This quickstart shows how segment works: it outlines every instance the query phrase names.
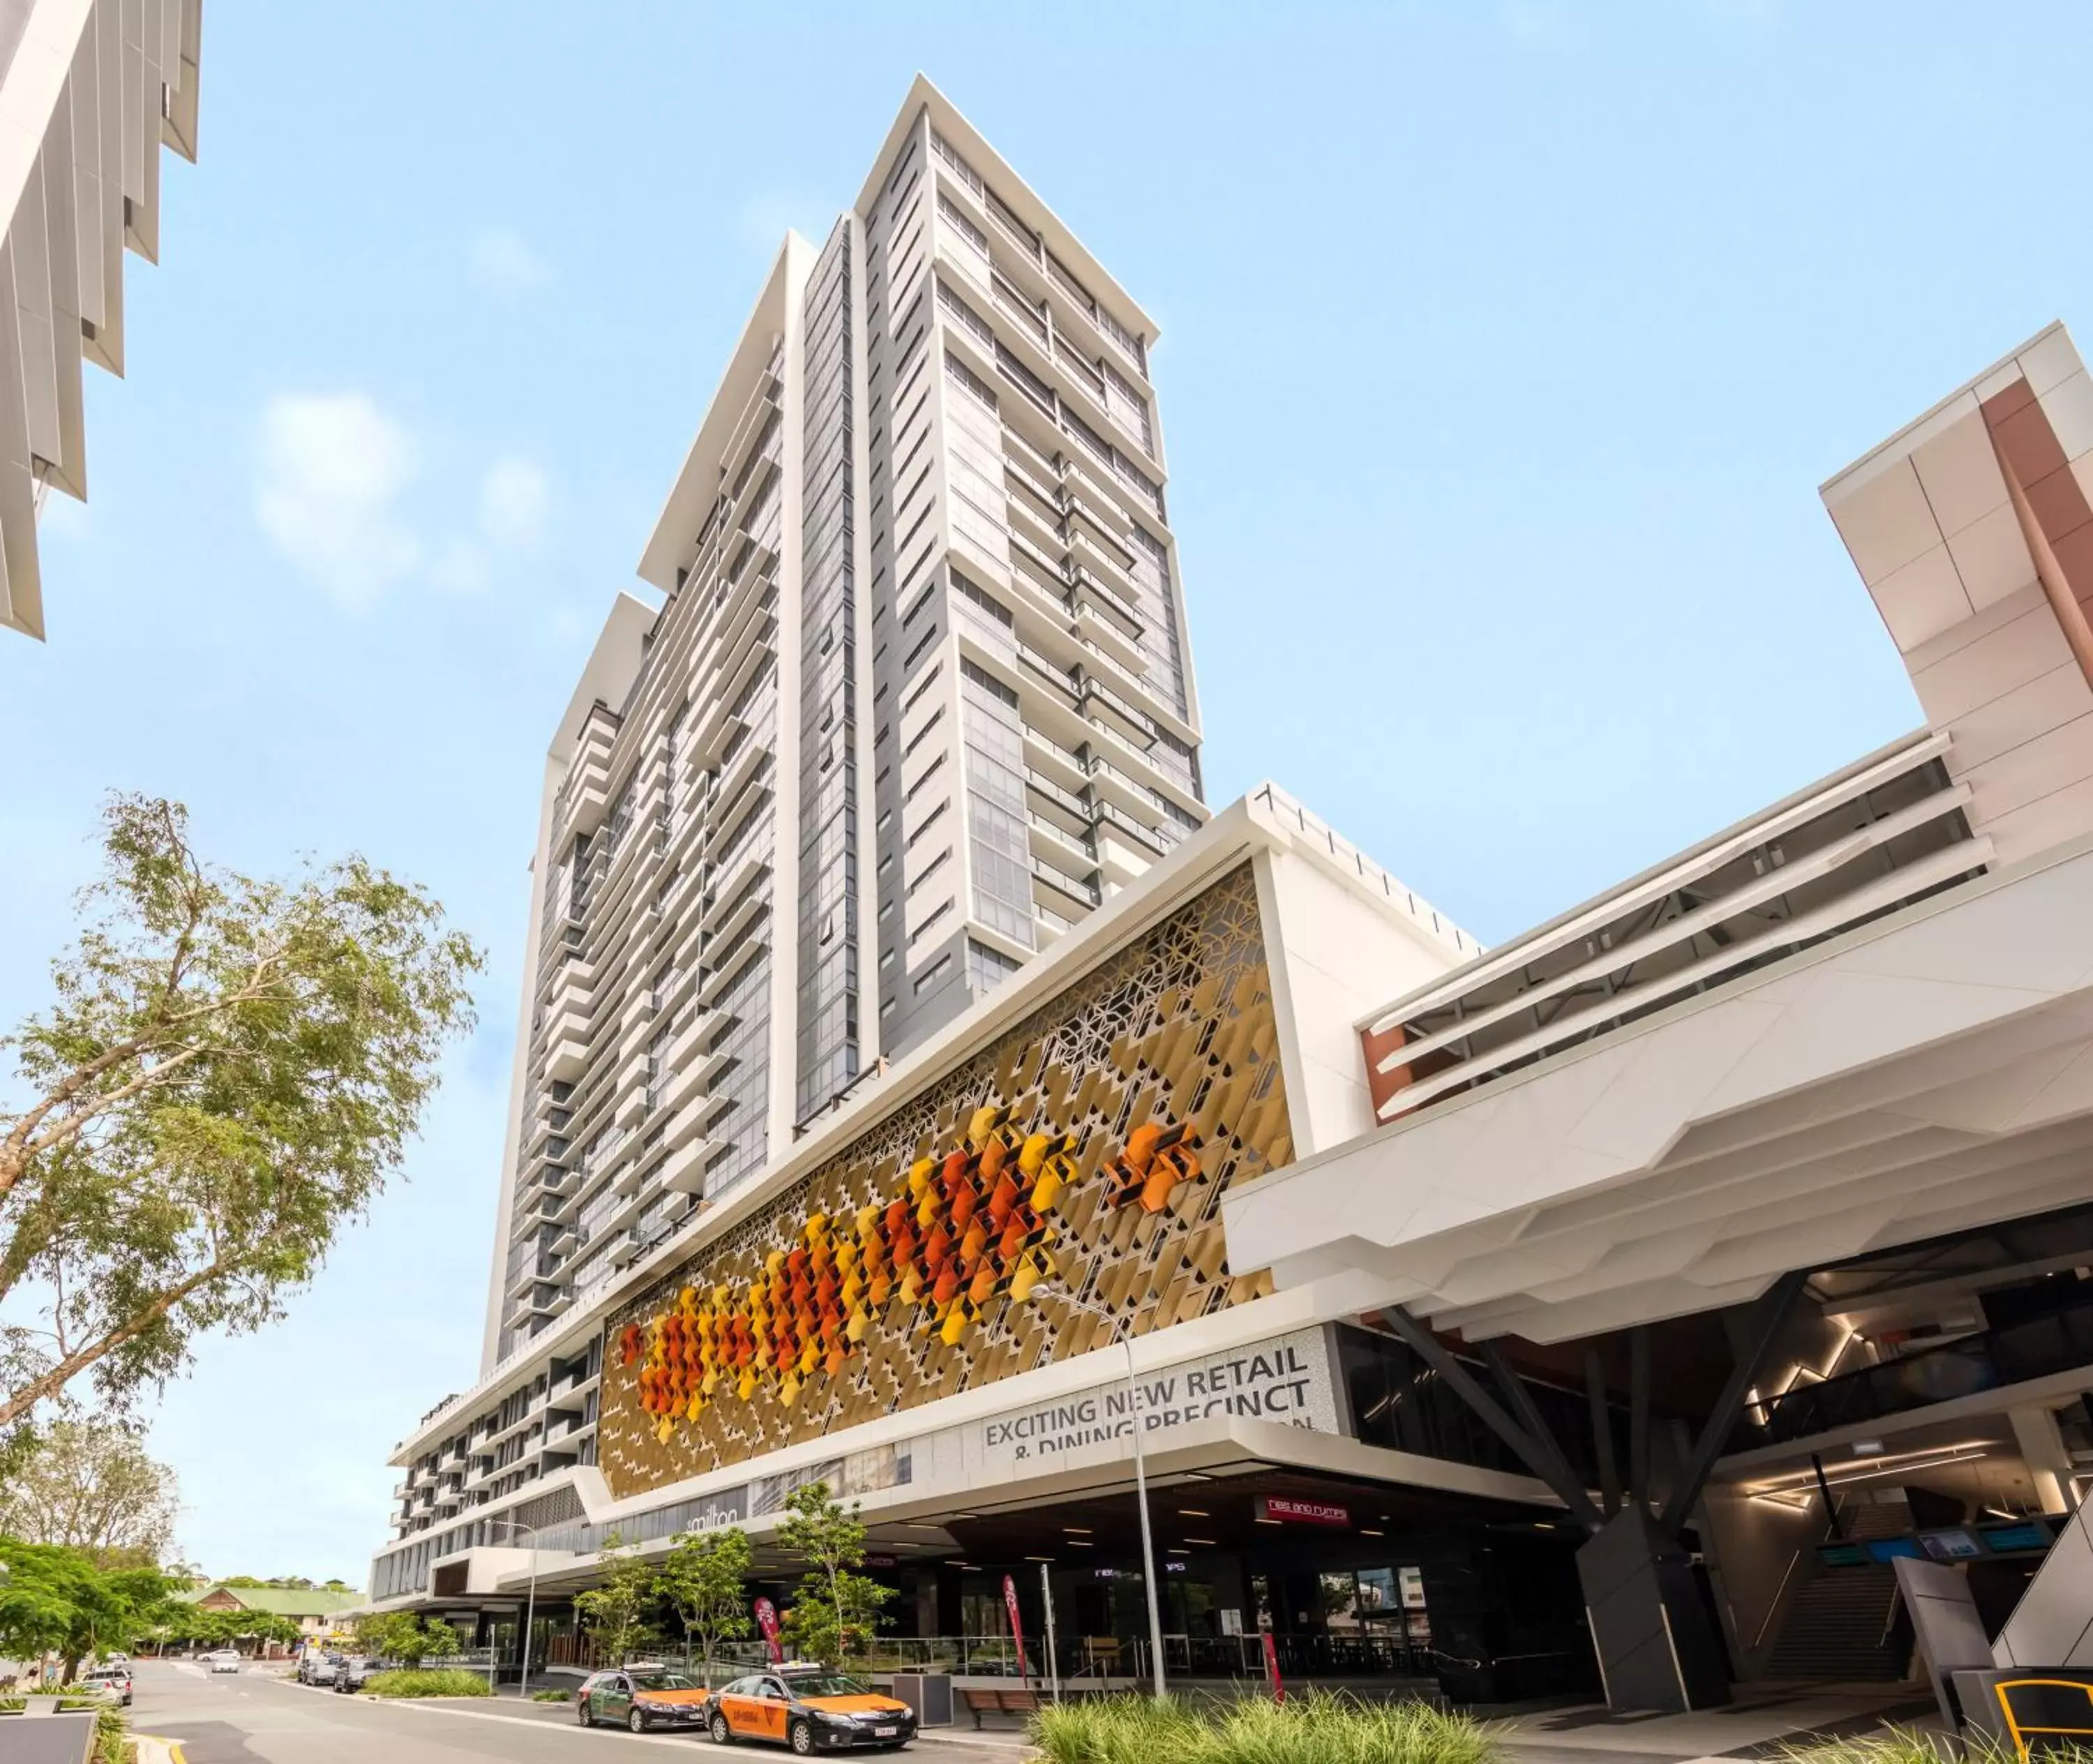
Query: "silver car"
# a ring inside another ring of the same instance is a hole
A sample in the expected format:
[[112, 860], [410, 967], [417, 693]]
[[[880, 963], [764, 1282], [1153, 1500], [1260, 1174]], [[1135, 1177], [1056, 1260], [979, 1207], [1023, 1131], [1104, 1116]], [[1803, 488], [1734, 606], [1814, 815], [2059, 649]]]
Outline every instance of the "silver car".
[[81, 1675], [77, 1684], [81, 1693], [106, 1696], [117, 1701], [120, 1706], [129, 1707], [132, 1700], [132, 1675], [128, 1664], [105, 1663], [91, 1668]]

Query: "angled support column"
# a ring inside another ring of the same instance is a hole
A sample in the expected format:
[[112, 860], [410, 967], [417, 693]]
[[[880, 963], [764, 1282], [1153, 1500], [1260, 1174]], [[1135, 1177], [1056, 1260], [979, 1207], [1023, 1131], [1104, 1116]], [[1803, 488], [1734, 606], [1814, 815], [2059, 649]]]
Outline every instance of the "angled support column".
[[1431, 1332], [1400, 1306], [1390, 1306], [1380, 1311], [1392, 1332], [1424, 1361], [1562, 1501], [1580, 1524], [1594, 1530], [1603, 1522], [1586, 1492], [1567, 1471], [1550, 1439], [1537, 1440], [1522, 1426], [1445, 1347]]

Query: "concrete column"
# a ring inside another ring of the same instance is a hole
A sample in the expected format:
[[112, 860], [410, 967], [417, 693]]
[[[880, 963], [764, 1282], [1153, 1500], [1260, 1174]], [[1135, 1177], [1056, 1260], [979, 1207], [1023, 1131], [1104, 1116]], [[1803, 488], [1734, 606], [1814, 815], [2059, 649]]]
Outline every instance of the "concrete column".
[[2035, 1404], [2009, 1411], [2015, 1437], [2043, 1512], [2059, 1515], [2071, 1510], [2069, 1477], [2072, 1467], [2053, 1410]]

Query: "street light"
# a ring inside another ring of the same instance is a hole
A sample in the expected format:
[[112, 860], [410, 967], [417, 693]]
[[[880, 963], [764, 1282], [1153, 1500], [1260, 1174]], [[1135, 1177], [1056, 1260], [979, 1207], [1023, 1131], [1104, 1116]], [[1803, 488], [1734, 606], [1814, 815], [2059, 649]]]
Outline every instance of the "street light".
[[1107, 1321], [1126, 1352], [1129, 1411], [1132, 1424], [1143, 1562], [1143, 1580], [1146, 1592], [1153, 1666], [1154, 1694], [1159, 1700], [1165, 1696], [1165, 1677], [1159, 1595], [1145, 1472], [1145, 1458], [1130, 1328], [1106, 1307], [1080, 1297], [1064, 1285], [1055, 1294], [1069, 1307]]
[[519, 1530], [531, 1534], [531, 1564], [526, 1621], [522, 1635], [518, 1698], [526, 1695], [530, 1648], [535, 1618], [535, 1589], [538, 1562], [538, 1534], [535, 1528], [516, 1520], [494, 1519], [483, 1522], [491, 1526], [500, 1526], [513, 1532]]

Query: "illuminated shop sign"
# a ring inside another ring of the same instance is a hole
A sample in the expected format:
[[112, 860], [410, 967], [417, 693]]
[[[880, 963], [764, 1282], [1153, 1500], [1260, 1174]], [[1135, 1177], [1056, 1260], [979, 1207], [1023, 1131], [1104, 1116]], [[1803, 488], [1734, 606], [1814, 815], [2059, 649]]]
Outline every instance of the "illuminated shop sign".
[[1344, 1506], [1291, 1498], [1265, 1497], [1259, 1499], [1257, 1517], [1269, 1523], [1302, 1523], [1346, 1528], [1351, 1524], [1349, 1510]]

